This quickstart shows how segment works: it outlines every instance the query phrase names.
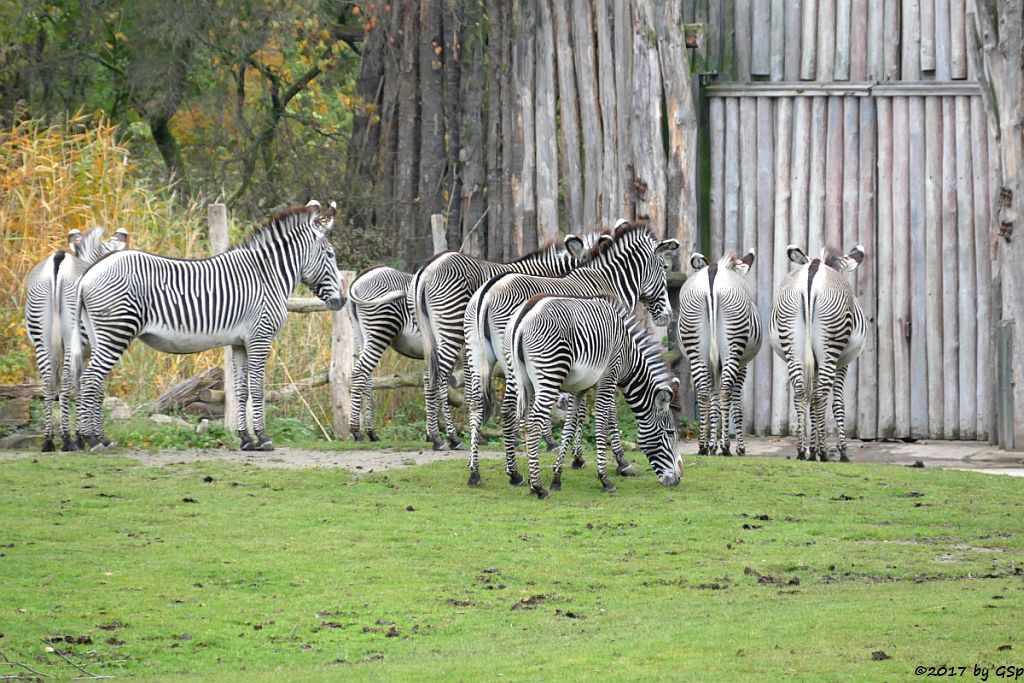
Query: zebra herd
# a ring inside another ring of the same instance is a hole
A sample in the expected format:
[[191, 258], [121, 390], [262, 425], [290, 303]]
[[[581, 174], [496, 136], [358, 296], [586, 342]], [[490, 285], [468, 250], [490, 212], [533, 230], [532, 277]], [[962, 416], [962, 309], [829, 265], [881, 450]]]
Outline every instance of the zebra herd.
[[[242, 450], [273, 450], [264, 421], [264, 374], [269, 348], [286, 318], [286, 300], [300, 280], [334, 311], [347, 304], [359, 353], [351, 381], [352, 437], [376, 441], [371, 374], [388, 346], [406, 356], [425, 359], [426, 434], [436, 449], [451, 448], [462, 447], [447, 400], [447, 388], [457, 364], [462, 361], [470, 420], [469, 485], [479, 485], [480, 430], [491, 410], [495, 366], [505, 375], [506, 387], [500, 407], [507, 473], [512, 484], [524, 483], [516, 462], [516, 438], [524, 424], [530, 489], [541, 498], [548, 495], [541, 482], [538, 455], [540, 438], [559, 450], [550, 489], [559, 489], [566, 455], [572, 448], [574, 468], [583, 467], [581, 435], [588, 390], [596, 389], [597, 475], [605, 491], [615, 491], [606, 469], [609, 446], [621, 476], [637, 472], [624, 456], [615, 410], [617, 387], [637, 417], [637, 442], [663, 485], [677, 485], [683, 475], [672, 409], [678, 410], [678, 383], [661, 357], [660, 346], [633, 310], [641, 303], [656, 325], [667, 325], [671, 311], [667, 280], [670, 256], [681, 246], [676, 239], [659, 240], [647, 224], [621, 220], [614, 228], [557, 240], [512, 263], [491, 262], [453, 251], [438, 253], [413, 275], [380, 265], [360, 272], [343, 296], [330, 239], [336, 209], [313, 202], [278, 213], [238, 246], [209, 259], [181, 260], [127, 249], [126, 232], [102, 243], [102, 230], [69, 235], [68, 253], [60, 252], [40, 263], [29, 276], [26, 325], [44, 382], [47, 419], [45, 450], [54, 450], [52, 403], [60, 399], [64, 450], [106, 447], [101, 404], [106, 376], [134, 338], [167, 353], [190, 353], [227, 345], [234, 349], [239, 435]], [[842, 390], [847, 368], [863, 346], [865, 319], [844, 274], [857, 268], [864, 255], [859, 245], [843, 256], [829, 249], [813, 261], [792, 245], [787, 258], [799, 267], [789, 273], [777, 295], [769, 327], [770, 344], [787, 365], [798, 415], [797, 458], [828, 460], [824, 418], [830, 398], [838, 428], [838, 454], [846, 461]], [[698, 252], [689, 259], [694, 272], [679, 291], [677, 335], [688, 359], [700, 409], [699, 454], [730, 453], [729, 417], [737, 434], [737, 455], [745, 452], [740, 396], [747, 366], [761, 348], [761, 322], [746, 275], [754, 263], [753, 250], [741, 258], [731, 253], [712, 265]], [[560, 444], [551, 436], [550, 413], [560, 395], [572, 396]], [[71, 436], [66, 398], [78, 389], [78, 439]], [[251, 399], [253, 434], [247, 432], [247, 404]], [[809, 444], [803, 422], [807, 408], [811, 419]]]

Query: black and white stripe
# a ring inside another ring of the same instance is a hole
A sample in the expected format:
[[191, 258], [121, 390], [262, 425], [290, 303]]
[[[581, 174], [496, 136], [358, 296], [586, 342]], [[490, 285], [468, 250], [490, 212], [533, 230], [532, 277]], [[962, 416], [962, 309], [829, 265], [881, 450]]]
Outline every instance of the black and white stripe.
[[678, 338], [688, 358], [692, 380], [697, 393], [700, 415], [699, 454], [715, 454], [718, 450], [717, 426], [721, 428], [721, 453], [730, 455], [729, 416], [731, 412], [737, 436], [737, 455], [745, 455], [744, 430], [741, 397], [748, 364], [761, 348], [761, 323], [752, 288], [744, 276], [754, 263], [753, 249], [741, 259], [732, 252], [710, 266], [703, 254], [693, 253], [690, 262], [695, 273], [687, 279], [679, 294]]
[[[272, 444], [265, 434], [264, 411], [264, 372], [270, 346], [287, 316], [286, 300], [300, 280], [333, 310], [339, 310], [343, 304], [334, 252], [326, 233], [334, 224], [335, 204], [324, 210], [315, 202], [281, 212], [237, 247], [211, 258], [198, 260], [173, 259], [138, 251], [118, 252], [98, 262], [82, 277], [77, 309], [92, 345], [92, 357], [82, 376], [80, 403], [81, 432], [92, 448], [107, 446], [102, 423], [102, 401], [105, 378], [128, 346], [136, 338], [158, 350], [171, 353], [191, 353], [229, 345], [233, 347], [239, 435], [243, 449], [273, 450]], [[251, 397], [255, 443], [247, 431], [246, 405]], [[80, 345], [72, 343], [76, 367], [80, 367]]]
[[446, 398], [448, 381], [464, 347], [464, 313], [470, 299], [479, 287], [492, 277], [501, 273], [514, 272], [550, 276], [564, 275], [580, 263], [560, 241], [554, 241], [512, 263], [498, 263], [476, 258], [454, 251], [446, 251], [432, 257], [416, 274], [414, 280], [414, 312], [416, 323], [422, 333], [424, 354], [427, 361], [427, 380], [424, 387], [426, 403], [428, 440], [433, 441], [435, 451], [442, 449], [444, 444], [440, 436], [439, 405], [445, 421], [445, 430], [450, 447], [457, 448], [461, 445]]
[[82, 444], [71, 436], [71, 401], [76, 389], [68, 371], [71, 331], [72, 309], [76, 301], [78, 282], [90, 265], [109, 253], [123, 249], [127, 245], [128, 232], [119, 228], [110, 240], [103, 241], [104, 229], [97, 227], [84, 234], [77, 229], [69, 231], [67, 238], [67, 252], [59, 251], [37, 264], [28, 275], [25, 313], [27, 334], [34, 348], [36, 360], [43, 382], [45, 421], [43, 452], [54, 451], [55, 426], [52, 403], [60, 401], [60, 429], [64, 451], [78, 450]]
[[791, 244], [787, 250], [788, 259], [799, 266], [784, 278], [773, 307], [770, 329], [770, 341], [775, 351], [787, 364], [797, 417], [797, 458], [804, 459], [806, 453], [805, 424], [807, 409], [810, 408], [811, 434], [808, 459], [828, 460], [825, 429], [825, 414], [830, 398], [838, 430], [837, 450], [842, 461], [846, 461], [844, 386], [848, 366], [862, 350], [866, 331], [865, 317], [844, 274], [856, 270], [864, 256], [863, 246], [856, 245], [845, 257], [830, 249], [823, 250], [821, 259], [809, 260], [800, 248]]
[[351, 389], [351, 432], [356, 441], [362, 440], [361, 428], [365, 428], [366, 436], [373, 442], [379, 441], [374, 428], [374, 414], [372, 374], [386, 349], [390, 347], [403, 356], [416, 359], [423, 359], [422, 336], [414, 320], [410, 305], [413, 275], [385, 266], [375, 266], [360, 272], [349, 287], [347, 306], [352, 321], [359, 354], [353, 370]]
[[[657, 324], [665, 325], [671, 313], [666, 277], [669, 254], [679, 248], [677, 239], [658, 240], [648, 225], [622, 220], [613, 231], [599, 232], [597, 241], [588, 249], [581, 238], [570, 235], [565, 240], [566, 247], [579, 259], [581, 265], [564, 276], [555, 278], [509, 273], [493, 277], [476, 292], [467, 307], [464, 324], [468, 352], [466, 398], [471, 420], [470, 485], [479, 484], [478, 457], [481, 427], [489, 412], [492, 368], [496, 362], [506, 378], [506, 388], [501, 410], [506, 456], [506, 470], [513, 484], [523, 482], [515, 462], [516, 411], [516, 377], [509, 370], [511, 363], [502, 353], [507, 327], [515, 309], [533, 296], [544, 293], [580, 297], [608, 296], [618, 301], [629, 311], [642, 302], [648, 309]], [[629, 474], [636, 472], [625, 458], [618, 438], [618, 430], [614, 429], [612, 436], [619, 474]], [[561, 456], [580, 421], [581, 411], [574, 405], [563, 432]], [[581, 452], [574, 462], [574, 467], [582, 466]]]
[[[532, 491], [542, 498], [548, 495], [541, 483], [538, 456], [538, 443], [542, 429], [561, 390], [578, 394], [592, 387], [597, 387], [597, 475], [605, 491], [615, 491], [606, 471], [606, 443], [612, 426], [617, 419], [615, 407], [616, 387], [621, 388], [625, 399], [636, 415], [638, 443], [663, 485], [678, 485], [682, 475], [682, 463], [676, 451], [676, 430], [671, 410], [678, 386], [661, 357], [661, 349], [631, 312], [616, 301], [602, 298], [588, 299], [539, 295], [516, 308], [505, 339], [504, 352], [513, 360], [518, 385], [517, 410], [519, 419], [526, 422], [530, 483]], [[560, 488], [564, 458], [561, 454], [555, 466], [552, 489]]]

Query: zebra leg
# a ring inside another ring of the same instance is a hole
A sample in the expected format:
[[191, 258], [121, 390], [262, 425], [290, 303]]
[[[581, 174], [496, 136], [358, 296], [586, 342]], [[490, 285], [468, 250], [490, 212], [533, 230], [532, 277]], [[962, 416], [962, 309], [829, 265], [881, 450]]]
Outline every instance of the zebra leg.
[[596, 431], [597, 463], [597, 476], [602, 484], [603, 492], [612, 493], [616, 492], [616, 488], [609, 479], [607, 473], [606, 453], [609, 431], [612, 427], [612, 423], [616, 420], [615, 409], [615, 383], [609, 379], [603, 379], [598, 386], [595, 401], [596, 423], [598, 427]]
[[699, 408], [699, 416], [700, 422], [698, 434], [698, 455], [709, 455], [709, 442], [712, 435], [711, 428], [711, 388], [706, 376], [702, 376], [696, 383]]
[[479, 473], [479, 451], [482, 439], [482, 427], [484, 420], [484, 410], [481, 384], [475, 373], [471, 371], [469, 363], [464, 368], [465, 392], [465, 401], [469, 415], [470, 425], [470, 431], [469, 466], [470, 474], [468, 486], [478, 486], [483, 483]]
[[109, 447], [113, 445], [105, 436], [103, 425], [103, 401], [105, 380], [116, 363], [135, 336], [135, 330], [131, 330], [126, 333], [122, 329], [118, 329], [118, 336], [107, 335], [98, 330], [93, 341], [91, 357], [82, 375], [79, 393], [78, 412], [80, 434], [87, 446], [94, 451]]
[[[365, 405], [368, 412], [372, 412], [372, 383], [371, 376], [373, 371], [377, 366], [386, 348], [386, 343], [374, 336], [364, 335], [364, 339], [358, 360], [353, 370], [351, 385], [351, 420], [350, 431], [355, 441], [360, 441], [364, 438], [360, 431], [362, 424], [362, 413]], [[371, 419], [366, 422], [367, 431], [372, 433], [374, 425]]]
[[[557, 457], [551, 486], [551, 490], [559, 490], [561, 486], [561, 476], [564, 469], [565, 458], [569, 448], [575, 448], [574, 438], [576, 434], [579, 406], [582, 402], [582, 395], [576, 393], [571, 400], [565, 423], [563, 427], [562, 437]], [[580, 457], [581, 463], [578, 467], [575, 459], [571, 465], [575, 470], [585, 465]]]
[[53, 403], [58, 400], [59, 391], [54, 380], [54, 374], [51, 357], [41, 337], [35, 337], [36, 328], [27, 322], [35, 349], [35, 358], [41, 377], [43, 389], [43, 398], [45, 418], [44, 439], [41, 450], [43, 452], [52, 452], [56, 449], [54, 443], [55, 427], [53, 408]]
[[233, 346], [232, 361], [234, 373], [234, 389], [236, 396], [236, 432], [240, 439], [240, 450], [249, 451], [255, 449], [256, 445], [249, 432], [248, 423], [249, 382], [248, 367], [248, 355], [245, 345]]
[[544, 422], [550, 419], [551, 410], [558, 398], [558, 385], [540, 385], [527, 419], [526, 447], [528, 459], [529, 480], [532, 493], [542, 500], [548, 498], [550, 494], [542, 485], [540, 476], [539, 445], [544, 429]]
[[501, 405], [502, 428], [506, 462], [506, 472], [509, 477], [510, 485], [517, 486], [524, 483], [524, 477], [518, 472], [515, 455], [516, 439], [519, 426], [516, 411], [517, 392], [515, 383], [511, 378], [507, 378], [506, 386]]
[[439, 350], [439, 371], [437, 380], [437, 398], [444, 421], [444, 427], [450, 450], [459, 450], [463, 446], [455, 427], [450, 405], [448, 401], [448, 388], [454, 368], [461, 353], [460, 348], [449, 345], [444, 345]]
[[747, 366], [740, 366], [738, 370], [736, 384], [733, 391], [732, 410], [732, 417], [736, 432], [737, 438], [737, 445], [736, 452], [737, 456], [744, 456], [746, 453], [744, 437], [745, 429], [742, 406], [742, 389], [746, 378], [747, 370]]
[[621, 440], [621, 434], [618, 428], [617, 414], [613, 405], [612, 418], [608, 427], [608, 435], [613, 456], [617, 462], [616, 474], [627, 477], [636, 476], [637, 472], [633, 464], [629, 462], [625, 456], [625, 452]]
[[252, 345], [248, 350], [249, 390], [252, 403], [252, 411], [253, 431], [257, 442], [253, 450], [268, 451], [274, 451], [273, 442], [266, 435], [264, 399], [264, 387], [266, 362], [269, 354], [269, 339], [265, 342], [261, 342], [258, 346]]
[[812, 399], [812, 430], [810, 460], [814, 459], [816, 453], [820, 462], [829, 462], [825, 440], [825, 417], [830, 390], [824, 383], [820, 382], [815, 389]]
[[586, 467], [582, 437], [582, 430], [586, 414], [586, 395], [584, 391], [574, 395], [570, 409], [570, 416], [564, 428], [563, 441], [567, 445], [566, 437], [571, 440], [573, 452], [573, 460], [570, 466], [574, 469], [581, 469]]
[[844, 395], [845, 382], [848, 366], [845, 366], [836, 370], [836, 377], [832, 392], [832, 407], [837, 426], [837, 449], [839, 456], [840, 462], [850, 462], [847, 451], [845, 428], [845, 393]]
[[366, 428], [366, 435], [370, 442], [379, 442], [380, 438], [375, 431], [375, 410], [373, 394], [373, 380], [372, 375], [367, 377], [364, 387], [363, 402], [364, 417], [363, 418], [363, 424]]
[[[438, 451], [444, 449], [439, 434], [439, 417], [436, 373], [431, 370], [434, 365], [428, 356], [427, 360], [428, 369], [424, 375], [424, 394], [426, 414], [426, 440], [433, 444], [433, 450]], [[434, 354], [439, 353], [435, 347]]]
[[805, 423], [805, 419], [807, 410], [805, 385], [803, 375], [803, 369], [799, 361], [792, 352], [792, 348], [787, 348], [786, 352], [788, 357], [787, 368], [793, 393], [794, 408], [796, 416], [797, 460], [806, 460]]
[[59, 398], [60, 408], [60, 428], [62, 439], [62, 450], [67, 452], [80, 450], [80, 446], [72, 436], [71, 427], [71, 402], [73, 394], [70, 366], [70, 353], [65, 353]]
[[708, 448], [708, 455], [714, 455], [718, 452], [719, 438], [719, 429], [721, 420], [719, 400], [719, 392], [711, 388], [709, 391], [709, 426], [710, 434]]

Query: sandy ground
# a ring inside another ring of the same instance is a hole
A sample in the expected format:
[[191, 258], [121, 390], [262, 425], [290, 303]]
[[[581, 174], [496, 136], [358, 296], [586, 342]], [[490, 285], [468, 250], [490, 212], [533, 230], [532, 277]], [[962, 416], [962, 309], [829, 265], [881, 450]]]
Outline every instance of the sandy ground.
[[[317, 451], [287, 448], [281, 448], [269, 454], [226, 450], [112, 451], [116, 453], [139, 459], [144, 465], [153, 466], [200, 461], [218, 461], [239, 463], [268, 468], [297, 468], [342, 467], [363, 473], [416, 465], [448, 459], [465, 459], [465, 451], [398, 451], [389, 449], [340, 451]], [[849, 455], [855, 462], [875, 462], [907, 467], [919, 462], [926, 467], [940, 467], [1024, 477], [1024, 453], [1008, 453], [981, 442], [920, 441], [913, 443], [873, 441], [867, 442], [852, 441], [849, 445]], [[747, 438], [747, 452], [753, 455], [784, 458], [794, 456], [795, 448], [791, 439], [777, 438]], [[0, 450], [0, 460], [29, 457], [49, 457], [33, 451]], [[682, 452], [691, 456], [696, 450], [696, 444], [683, 443]], [[500, 458], [498, 452], [485, 452], [482, 457]]]

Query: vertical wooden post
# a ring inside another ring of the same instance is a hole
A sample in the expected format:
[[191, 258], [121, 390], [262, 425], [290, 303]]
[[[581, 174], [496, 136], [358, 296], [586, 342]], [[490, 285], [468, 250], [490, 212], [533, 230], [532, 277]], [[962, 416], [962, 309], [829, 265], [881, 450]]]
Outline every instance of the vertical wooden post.
[[1007, 450], [1015, 450], [1014, 406], [1013, 381], [1013, 349], [1015, 320], [1001, 320], [996, 327], [996, 383], [997, 425], [997, 438], [1000, 445]]
[[[959, 281], [958, 268], [953, 266], [959, 259], [958, 237], [955, 118], [955, 97], [943, 97], [942, 102], [943, 149], [942, 154], [942, 262], [947, 265], [942, 270], [942, 290], [943, 294], [942, 311], [944, 345], [943, 350], [944, 382], [944, 436], [948, 439], [960, 439], [959, 416], [959, 324], [958, 301]], [[966, 326], [970, 321], [964, 320]]]
[[[432, 240], [434, 253], [436, 254], [447, 250], [446, 220], [442, 214], [431, 214], [430, 219]], [[343, 291], [347, 291], [347, 288], [343, 288]]]
[[877, 230], [876, 298], [877, 326], [877, 437], [890, 438], [895, 436], [894, 354], [893, 345], [893, 313], [892, 298], [893, 284], [892, 261], [893, 202], [892, 189], [894, 140], [893, 135], [892, 98], [880, 97], [877, 101]]
[[[793, 98], [786, 97], [777, 99], [775, 122], [775, 153], [774, 164], [776, 183], [774, 195], [774, 241], [772, 259], [772, 292], [777, 292], [789, 269], [789, 262], [786, 256], [786, 246], [792, 241], [790, 213], [792, 172], [791, 165], [791, 145], [793, 129]], [[771, 356], [772, 374], [775, 380], [772, 384], [771, 415], [771, 432], [778, 435], [789, 434], [789, 383], [785, 364], [774, 352], [769, 352]], [[762, 319], [764, 330], [770, 324], [768, 319]]]
[[877, 152], [877, 118], [875, 97], [858, 98], [859, 120], [858, 125], [860, 136], [858, 194], [858, 241], [863, 244], [870, 261], [855, 271], [858, 297], [869, 324], [863, 351], [857, 363], [857, 410], [856, 435], [860, 438], [876, 438], [878, 434], [877, 350], [878, 328], [876, 321], [877, 299], [877, 273], [879, 266], [877, 242], [875, 189]]
[[891, 213], [892, 219], [892, 249], [886, 265], [891, 269], [892, 278], [890, 282], [889, 297], [892, 309], [892, 348], [894, 367], [893, 382], [896, 438], [911, 437], [910, 419], [911, 409], [910, 336], [913, 332], [910, 315], [910, 196], [909, 175], [910, 171], [908, 97], [892, 97], [892, 137], [893, 141]]
[[[231, 347], [224, 347], [223, 375], [224, 379], [225, 409], [223, 422], [226, 430], [234, 433], [239, 427], [237, 423], [237, 413], [238, 407], [234, 387], [233, 353]], [[208, 204], [208, 225], [211, 248], [215, 255], [228, 250], [229, 244], [226, 204], [221, 203]]]
[[910, 374], [912, 386], [921, 388], [911, 391], [911, 410], [910, 419], [912, 435], [919, 438], [934, 438], [929, 425], [928, 369], [927, 336], [927, 288], [926, 277], [927, 269], [919, 266], [916, 260], [926, 253], [928, 243], [934, 240], [928, 232], [932, 226], [926, 222], [926, 131], [925, 100], [921, 97], [910, 97], [908, 115], [909, 137], [909, 179], [910, 263], [915, 265], [909, 266], [910, 288], [910, 308], [909, 319], [912, 324], [910, 347]]
[[973, 214], [973, 164], [970, 127], [970, 98], [958, 95], [955, 99], [955, 127], [957, 143], [956, 156], [956, 190], [958, 238], [959, 318], [962, 322], [960, 330], [960, 352], [959, 377], [961, 390], [960, 399], [960, 439], [976, 439], [977, 414], [976, 409], [976, 386], [977, 382], [976, 347], [978, 339], [977, 320], [975, 245]]
[[[331, 362], [328, 376], [332, 410], [332, 424], [336, 435], [340, 438], [344, 438], [350, 433], [351, 409], [350, 389], [354, 362], [353, 352], [354, 348], [352, 326], [347, 306], [340, 310], [331, 312], [332, 318], [332, 335]], [[342, 292], [347, 293], [357, 274], [353, 271], [339, 271]], [[436, 225], [432, 215], [432, 228]], [[445, 226], [441, 220], [442, 229]]]
[[[755, 267], [756, 297], [763, 330], [769, 326], [772, 305], [774, 268], [775, 168], [774, 112], [777, 98], [759, 97], [756, 102], [757, 110], [756, 126], [757, 168], [756, 184], [757, 222], [755, 232], [747, 235], [748, 244], [743, 244], [744, 248], [757, 246]], [[757, 434], [771, 434], [772, 400], [772, 370], [774, 353], [769, 348], [766, 353], [760, 353], [753, 363], [752, 371], [748, 373], [747, 384], [751, 384], [755, 395], [753, 428]], [[785, 381], [785, 376], [780, 375], [776, 381]]]
[[928, 236], [924, 256], [926, 279], [927, 376], [929, 436], [933, 438], [943, 438], [944, 392], [942, 301], [945, 296], [952, 296], [942, 291], [942, 270], [944, 263], [942, 259], [942, 158], [941, 97], [927, 97], [925, 101], [925, 148], [926, 152], [925, 197], [925, 224]]

